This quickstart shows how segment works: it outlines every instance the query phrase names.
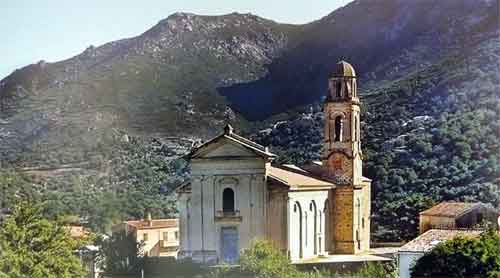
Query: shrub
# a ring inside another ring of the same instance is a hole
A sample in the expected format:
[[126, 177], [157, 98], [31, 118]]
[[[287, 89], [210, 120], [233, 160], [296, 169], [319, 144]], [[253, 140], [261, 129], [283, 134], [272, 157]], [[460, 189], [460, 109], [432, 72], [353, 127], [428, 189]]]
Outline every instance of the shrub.
[[489, 230], [482, 233], [479, 238], [465, 237], [459, 237], [439, 244], [430, 252], [419, 259], [412, 270], [412, 276], [419, 277], [472, 277], [476, 276], [485, 277], [499, 277], [500, 263], [500, 235], [493, 230]]
[[250, 274], [258, 278], [285, 278], [298, 276], [298, 271], [294, 266], [290, 264], [288, 259], [285, 255], [275, 248], [274, 248], [270, 242], [264, 241], [255, 241], [251, 248], [244, 251], [241, 257], [240, 263], [242, 272], [245, 274]]

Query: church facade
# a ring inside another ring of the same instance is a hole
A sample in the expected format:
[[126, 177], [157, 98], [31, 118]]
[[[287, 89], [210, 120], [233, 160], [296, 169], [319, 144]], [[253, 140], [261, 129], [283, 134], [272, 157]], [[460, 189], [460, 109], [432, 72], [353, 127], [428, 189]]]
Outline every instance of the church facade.
[[360, 104], [357, 92], [356, 75], [352, 66], [343, 61], [338, 63], [335, 72], [329, 80], [329, 91], [324, 104], [325, 119], [324, 142], [322, 161], [300, 166], [292, 165], [274, 165], [275, 156], [269, 149], [236, 134], [231, 126], [226, 126], [222, 134], [192, 150], [188, 156], [191, 168], [191, 180], [177, 188], [179, 207], [180, 250], [179, 257], [210, 264], [217, 263], [237, 263], [241, 249], [249, 248], [255, 239], [264, 239], [270, 241], [289, 256], [293, 262], [331, 254], [356, 254], [368, 251], [370, 243], [370, 180], [362, 176], [362, 157], [360, 134]]

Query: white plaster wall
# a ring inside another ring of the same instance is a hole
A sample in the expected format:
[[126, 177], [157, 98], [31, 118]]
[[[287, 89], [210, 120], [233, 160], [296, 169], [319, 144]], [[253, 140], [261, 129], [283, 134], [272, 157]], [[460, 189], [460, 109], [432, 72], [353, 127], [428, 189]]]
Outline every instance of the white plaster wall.
[[423, 256], [423, 253], [411, 253], [403, 252], [405, 253], [400, 252], [399, 254], [398, 252], [399, 270], [399, 277], [402, 278], [409, 278], [411, 277], [410, 273], [410, 269], [419, 258]]
[[[288, 235], [289, 241], [288, 241], [290, 257], [293, 262], [301, 259], [313, 258], [325, 251], [325, 219], [321, 216], [324, 209], [325, 200], [328, 198], [328, 190], [323, 191], [303, 191], [289, 192], [288, 211], [289, 218]], [[311, 211], [310, 205], [313, 200], [316, 205], [316, 231], [314, 225], [314, 209]], [[294, 205], [299, 203], [302, 213], [302, 228], [300, 225], [299, 210], [294, 211]], [[301, 243], [302, 245], [302, 258], [300, 255]], [[300, 232], [302, 232], [302, 240], [300, 240]]]
[[[190, 226], [190, 233], [182, 231], [186, 240], [182, 240], [182, 249], [197, 253], [211, 253], [220, 258], [222, 245], [220, 231], [222, 227], [229, 226], [236, 227], [239, 233], [239, 248], [248, 248], [255, 238], [266, 238], [266, 210], [267, 188], [265, 184], [265, 161], [261, 158], [256, 156], [252, 157], [238, 153], [238, 157], [213, 157], [191, 160], [192, 185], [190, 218], [181, 211], [181, 216], [187, 219], [185, 226]], [[216, 221], [217, 212], [222, 210], [222, 192], [227, 187], [232, 188], [235, 194], [235, 210], [239, 210], [241, 221]], [[225, 155], [224, 151], [219, 149], [216, 154]], [[228, 150], [234, 154], [233, 146]]]

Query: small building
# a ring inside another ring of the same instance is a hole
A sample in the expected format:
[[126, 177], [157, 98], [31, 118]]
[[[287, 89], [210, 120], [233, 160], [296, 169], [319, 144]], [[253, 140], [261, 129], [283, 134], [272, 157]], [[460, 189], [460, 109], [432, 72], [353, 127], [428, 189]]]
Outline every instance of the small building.
[[177, 253], [179, 248], [179, 230], [178, 219], [152, 219], [149, 213], [147, 219], [127, 221], [113, 226], [112, 231], [114, 233], [124, 231], [127, 233], [133, 233], [134, 236], [137, 242], [143, 242], [143, 251], [146, 256], [153, 257], [177, 257]]
[[420, 213], [420, 221], [419, 230], [421, 234], [431, 229], [460, 229], [464, 228], [471, 229], [477, 227], [477, 225], [487, 222], [497, 226], [497, 220], [500, 215], [497, 211], [481, 203], [451, 202], [442, 202]]
[[[79, 258], [87, 274], [87, 278], [97, 278], [102, 271], [99, 266], [99, 257], [98, 255], [99, 251], [99, 247], [94, 245], [87, 245], [82, 247], [75, 252]], [[68, 232], [71, 238], [75, 240], [83, 240], [91, 235], [91, 231], [87, 228], [79, 224], [72, 224], [64, 227]]]
[[81, 239], [85, 238], [90, 235], [90, 230], [80, 225], [67, 225], [69, 226], [65, 226], [65, 227], [68, 231], [70, 235], [73, 239]]
[[476, 230], [447, 230], [431, 229], [406, 244], [399, 249], [398, 254], [399, 276], [401, 278], [410, 278], [411, 269], [418, 259], [431, 250], [438, 244], [444, 241], [452, 239], [459, 236], [466, 237], [478, 237], [482, 231]]

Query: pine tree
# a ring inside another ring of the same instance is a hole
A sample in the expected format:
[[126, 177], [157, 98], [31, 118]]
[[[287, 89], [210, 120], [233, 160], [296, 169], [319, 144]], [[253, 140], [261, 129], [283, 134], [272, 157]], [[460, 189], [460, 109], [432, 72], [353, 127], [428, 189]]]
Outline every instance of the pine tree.
[[7, 218], [0, 228], [0, 272], [11, 278], [74, 278], [85, 277], [85, 273], [83, 267], [75, 253], [80, 243], [71, 238], [66, 228], [58, 223], [43, 218], [40, 206], [33, 206], [26, 202], [22, 202], [15, 207], [11, 216]]

